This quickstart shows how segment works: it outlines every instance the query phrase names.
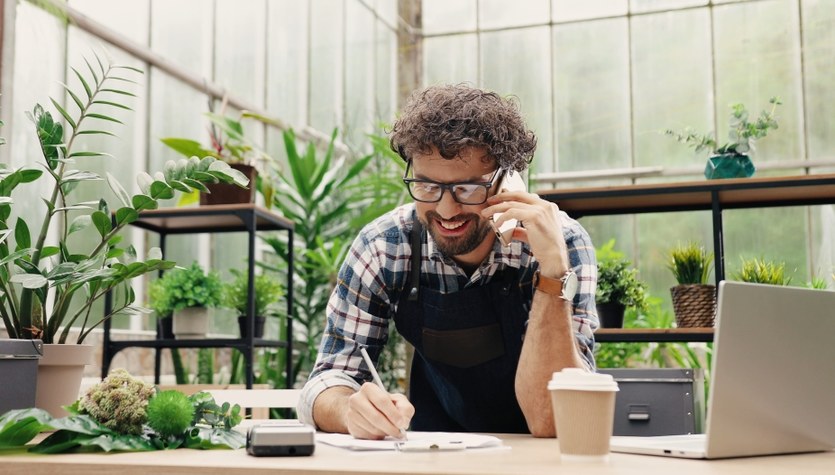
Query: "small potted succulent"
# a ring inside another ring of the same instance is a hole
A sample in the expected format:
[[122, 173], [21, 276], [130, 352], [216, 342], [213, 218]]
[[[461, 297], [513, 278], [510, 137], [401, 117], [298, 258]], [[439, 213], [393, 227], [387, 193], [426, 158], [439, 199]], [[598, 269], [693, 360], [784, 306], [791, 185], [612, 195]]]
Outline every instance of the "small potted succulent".
[[598, 250], [598, 274], [595, 301], [602, 328], [622, 328], [625, 308], [634, 308], [643, 311], [646, 307], [646, 284], [637, 278], [637, 269], [633, 268], [631, 262], [620, 252], [613, 250], [615, 240], [611, 240]]
[[[258, 338], [263, 337], [264, 328], [266, 317], [278, 315], [275, 310], [276, 305], [285, 293], [284, 286], [275, 278], [267, 274], [257, 274], [254, 278], [254, 328], [253, 337]], [[231, 271], [235, 277], [233, 281], [225, 284], [223, 294], [225, 307], [235, 309], [238, 313], [238, 321], [241, 338], [248, 336], [248, 300], [249, 296], [248, 287], [248, 274], [236, 269]]]
[[768, 101], [771, 105], [770, 110], [763, 110], [754, 122], [749, 120], [749, 113], [743, 104], [733, 104], [729, 124], [728, 141], [720, 146], [716, 138], [708, 134], [700, 134], [688, 127], [681, 132], [666, 129], [665, 134], [674, 138], [678, 141], [694, 148], [696, 153], [706, 150], [712, 152], [705, 167], [705, 177], [709, 179], [728, 178], [741, 178], [753, 176], [755, 169], [749, 155], [754, 147], [754, 142], [766, 136], [769, 130], [778, 128], [778, 124], [775, 118], [776, 107], [781, 104], [779, 97], [773, 97]]
[[706, 251], [704, 247], [692, 242], [688, 242], [671, 249], [667, 266], [672, 272], [678, 284], [670, 288], [677, 326], [681, 328], [688, 327], [713, 327], [715, 318], [716, 298], [716, 290], [714, 285], [708, 284], [708, 280], [713, 264], [713, 254]]
[[155, 288], [154, 293], [155, 300], [151, 304], [159, 313], [171, 312], [173, 316], [173, 332], [175, 337], [179, 339], [194, 339], [205, 338], [209, 328], [209, 316], [208, 309], [219, 306], [221, 302], [222, 283], [217, 273], [213, 272], [206, 273], [198, 263], [194, 262], [188, 268], [176, 268], [167, 272], [153, 284]]

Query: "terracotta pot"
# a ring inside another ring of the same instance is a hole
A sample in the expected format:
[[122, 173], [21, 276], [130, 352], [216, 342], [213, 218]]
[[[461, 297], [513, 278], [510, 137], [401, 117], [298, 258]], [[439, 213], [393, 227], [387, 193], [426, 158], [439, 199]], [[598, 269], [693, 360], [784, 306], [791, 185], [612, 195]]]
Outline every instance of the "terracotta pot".
[[43, 356], [39, 359], [35, 407], [46, 410], [54, 417], [63, 417], [69, 415], [61, 406], [70, 405], [78, 398], [85, 365], [93, 364], [94, 346], [86, 344], [44, 344]]
[[255, 202], [257, 171], [253, 166], [242, 164], [231, 164], [230, 167], [239, 171], [249, 178], [249, 185], [246, 189], [233, 184], [220, 183], [206, 185], [211, 193], [200, 193], [200, 205], [207, 205], [251, 203]]

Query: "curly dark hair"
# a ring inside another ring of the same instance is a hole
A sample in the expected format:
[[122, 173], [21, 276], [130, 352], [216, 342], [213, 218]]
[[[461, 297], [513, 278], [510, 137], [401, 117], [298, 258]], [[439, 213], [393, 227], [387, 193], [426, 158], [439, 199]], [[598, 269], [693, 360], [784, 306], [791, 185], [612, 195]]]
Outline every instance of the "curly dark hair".
[[486, 91], [464, 84], [431, 86], [412, 93], [401, 115], [395, 122], [391, 130], [390, 147], [407, 162], [416, 154], [430, 154], [434, 146], [444, 159], [456, 158], [465, 147], [476, 147], [485, 149], [487, 156], [495, 159], [501, 168], [522, 171], [526, 169], [533, 157], [537, 142], [534, 133], [527, 128], [514, 98], [503, 98], [494, 92]]

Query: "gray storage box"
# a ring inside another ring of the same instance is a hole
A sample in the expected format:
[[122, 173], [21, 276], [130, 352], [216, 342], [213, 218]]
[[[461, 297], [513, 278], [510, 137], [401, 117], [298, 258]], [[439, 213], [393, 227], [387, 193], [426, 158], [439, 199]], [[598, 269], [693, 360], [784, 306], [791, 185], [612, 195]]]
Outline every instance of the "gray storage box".
[[599, 372], [612, 375], [620, 387], [617, 394], [613, 435], [643, 436], [703, 433], [704, 409], [704, 374], [702, 369], [600, 369]]
[[0, 341], [0, 382], [0, 414], [15, 409], [32, 408], [35, 404], [35, 397], [39, 359], [43, 353], [43, 344], [41, 340], [9, 339]]

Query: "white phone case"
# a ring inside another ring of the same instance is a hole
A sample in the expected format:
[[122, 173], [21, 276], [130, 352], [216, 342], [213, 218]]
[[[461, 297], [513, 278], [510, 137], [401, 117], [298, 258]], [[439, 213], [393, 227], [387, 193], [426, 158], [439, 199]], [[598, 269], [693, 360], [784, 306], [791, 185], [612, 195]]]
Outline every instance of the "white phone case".
[[[498, 226], [495, 225], [495, 221], [502, 215], [496, 212], [490, 222], [497, 237], [504, 247], [509, 246], [512, 239], [513, 229], [517, 227], [518, 223], [516, 219], [510, 219]], [[520, 173], [511, 171], [503, 177], [499, 190], [500, 192], [507, 191], [528, 191]]]

